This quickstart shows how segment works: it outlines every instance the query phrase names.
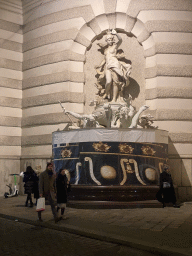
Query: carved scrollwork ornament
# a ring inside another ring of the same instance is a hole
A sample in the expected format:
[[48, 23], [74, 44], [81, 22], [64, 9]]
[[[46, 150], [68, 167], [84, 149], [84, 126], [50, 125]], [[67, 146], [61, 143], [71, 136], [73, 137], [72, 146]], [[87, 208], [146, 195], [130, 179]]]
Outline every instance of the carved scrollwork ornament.
[[61, 154], [62, 158], [67, 158], [71, 157], [72, 151], [67, 149], [65, 149], [61, 151]]

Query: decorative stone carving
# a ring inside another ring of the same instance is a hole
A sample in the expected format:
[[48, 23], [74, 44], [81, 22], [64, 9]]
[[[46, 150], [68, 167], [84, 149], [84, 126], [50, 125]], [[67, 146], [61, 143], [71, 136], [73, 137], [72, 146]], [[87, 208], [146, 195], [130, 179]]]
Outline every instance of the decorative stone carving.
[[97, 76], [97, 83], [95, 84], [98, 90], [97, 94], [105, 99], [107, 99], [112, 102], [123, 102], [123, 93], [124, 89], [129, 83], [129, 78], [131, 71], [131, 66], [130, 61], [127, 60], [122, 49], [118, 49], [122, 42], [122, 40], [118, 33], [113, 29], [108, 31], [105, 41], [108, 43], [104, 45], [99, 43], [100, 51], [104, 56], [103, 61], [99, 65], [95, 67], [97, 73], [96, 78]]
[[[158, 128], [152, 126], [153, 122], [151, 116], [147, 115], [140, 117], [141, 113], [149, 108], [149, 107], [145, 105], [140, 107], [138, 112], [132, 104], [132, 97], [130, 93], [125, 92], [125, 88], [129, 88], [131, 68], [131, 61], [125, 58], [123, 50], [119, 48], [122, 42], [122, 39], [118, 33], [113, 29], [108, 31], [105, 40], [107, 44], [98, 44], [100, 48], [99, 51], [104, 55], [104, 59], [99, 65], [95, 67], [97, 73], [96, 75], [97, 81], [95, 85], [98, 90], [95, 98], [90, 102], [90, 106], [94, 106], [93, 114], [85, 114], [81, 115], [71, 111], [66, 111], [60, 102], [63, 111], [69, 118], [72, 124], [65, 127], [65, 130], [84, 128], [118, 128], [138, 128], [136, 127], [145, 128]], [[72, 116], [78, 119], [78, 123], [74, 123], [70, 116]]]

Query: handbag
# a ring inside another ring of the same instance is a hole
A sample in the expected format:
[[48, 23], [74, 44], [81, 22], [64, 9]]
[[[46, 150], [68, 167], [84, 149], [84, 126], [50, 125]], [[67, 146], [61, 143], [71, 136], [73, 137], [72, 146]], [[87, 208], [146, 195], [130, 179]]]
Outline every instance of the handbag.
[[45, 198], [44, 197], [40, 197], [39, 199], [38, 197], [36, 209], [37, 212], [42, 211], [46, 210], [45, 209]]
[[168, 182], [163, 182], [163, 188], [170, 188], [171, 186], [172, 185]]

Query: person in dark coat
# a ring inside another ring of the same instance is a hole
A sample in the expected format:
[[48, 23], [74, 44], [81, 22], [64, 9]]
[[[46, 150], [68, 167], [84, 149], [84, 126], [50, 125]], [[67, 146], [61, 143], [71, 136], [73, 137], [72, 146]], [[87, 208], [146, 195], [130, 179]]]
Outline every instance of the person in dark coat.
[[[45, 200], [48, 200], [49, 204], [50, 204], [53, 215], [56, 223], [60, 220], [59, 219], [57, 216], [56, 205], [56, 191], [55, 182], [56, 176], [53, 169], [53, 164], [50, 162], [48, 162], [47, 165], [46, 170], [40, 174], [39, 179], [39, 196], [41, 197], [45, 197]], [[38, 215], [39, 221], [42, 221], [41, 215], [41, 211], [38, 211]]]
[[36, 200], [35, 206], [36, 204], [37, 206], [37, 201], [40, 196], [39, 195], [39, 177], [36, 172], [36, 180], [34, 182], [34, 197]]
[[171, 176], [172, 175], [168, 173], [169, 166], [165, 166], [162, 173], [160, 175], [160, 189], [157, 194], [157, 200], [163, 204], [163, 207], [165, 207], [165, 203], [172, 203], [173, 205], [173, 207], [179, 208], [179, 207], [176, 203], [176, 197], [174, 188]]
[[67, 198], [68, 193], [70, 189], [70, 185], [68, 181], [67, 177], [65, 173], [65, 169], [60, 169], [58, 175], [56, 179], [57, 199], [57, 213], [61, 208], [61, 219], [66, 219], [66, 217], [64, 217], [64, 213], [66, 208]]
[[37, 183], [37, 179], [38, 179], [36, 174], [34, 170], [33, 170], [31, 166], [27, 166], [26, 171], [25, 173], [24, 171], [24, 175], [23, 182], [25, 183], [24, 186], [24, 193], [27, 194], [27, 197], [25, 205], [26, 207], [28, 206], [28, 202], [30, 202], [30, 207], [33, 207], [32, 197], [32, 193], [34, 193], [35, 183], [36, 181]]

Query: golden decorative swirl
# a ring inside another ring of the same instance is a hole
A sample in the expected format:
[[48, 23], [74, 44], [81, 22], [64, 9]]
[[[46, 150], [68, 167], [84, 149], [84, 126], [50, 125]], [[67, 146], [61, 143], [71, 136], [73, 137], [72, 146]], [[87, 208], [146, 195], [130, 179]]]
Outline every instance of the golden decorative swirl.
[[134, 149], [132, 146], [125, 143], [121, 144], [119, 144], [119, 149], [121, 153], [131, 153], [129, 154], [133, 153]]
[[65, 149], [61, 151], [61, 154], [62, 158], [67, 158], [71, 157], [72, 152], [70, 151], [72, 150]]
[[144, 155], [155, 155], [156, 151], [152, 148], [149, 146], [142, 146], [142, 148], [141, 148]]
[[93, 143], [93, 147], [95, 150], [96, 151], [104, 152], [108, 152], [111, 147], [112, 146], [110, 146], [106, 143], [98, 142], [100, 143]]

